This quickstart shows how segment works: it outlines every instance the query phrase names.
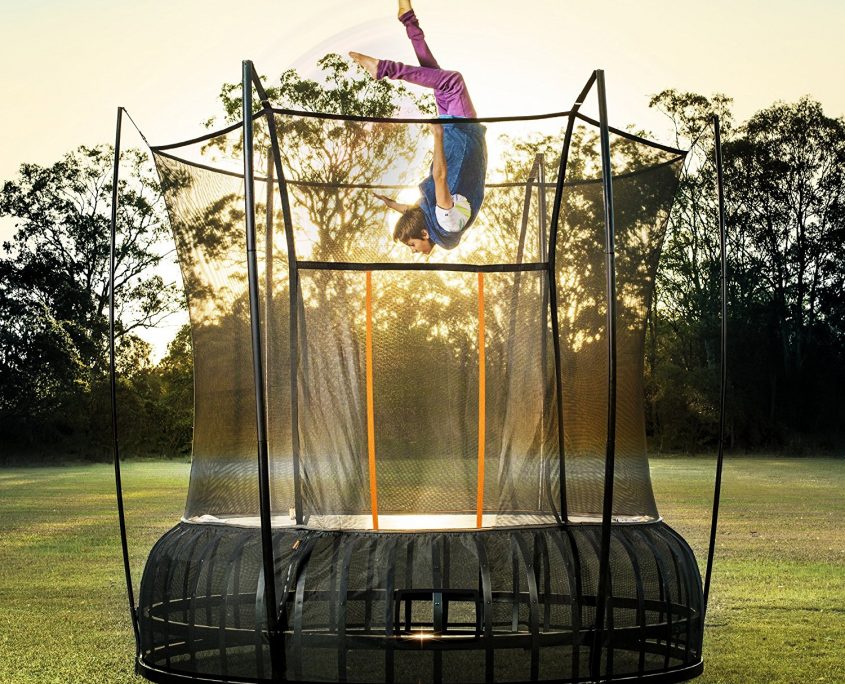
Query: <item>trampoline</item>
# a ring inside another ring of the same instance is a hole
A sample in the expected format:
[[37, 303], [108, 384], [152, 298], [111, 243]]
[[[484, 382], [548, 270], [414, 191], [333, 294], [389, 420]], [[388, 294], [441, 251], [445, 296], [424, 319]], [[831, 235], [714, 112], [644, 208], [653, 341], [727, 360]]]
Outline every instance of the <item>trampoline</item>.
[[[700, 674], [705, 594], [693, 550], [660, 516], [652, 491], [646, 448], [643, 385], [645, 322], [667, 221], [686, 153], [608, 126], [603, 72], [595, 71], [569, 111], [546, 115], [462, 120], [384, 119], [289, 111], [272, 107], [250, 61], [243, 64], [244, 121], [182, 143], [151, 147], [169, 213], [189, 307], [194, 352], [195, 416], [192, 463], [185, 514], [149, 551], [136, 602], [129, 567], [117, 442], [117, 407], [113, 400], [118, 500], [127, 584], [137, 646], [136, 670], [152, 682], [505, 682], [682, 681]], [[459, 247], [419, 258], [391, 239], [391, 218], [373, 192], [404, 192], [426, 175], [430, 161], [429, 125], [484, 126], [490, 151], [485, 204]], [[598, 122], [579, 111], [591, 91], [598, 95]], [[115, 176], [120, 144], [119, 108]], [[261, 103], [253, 110], [253, 86]]]

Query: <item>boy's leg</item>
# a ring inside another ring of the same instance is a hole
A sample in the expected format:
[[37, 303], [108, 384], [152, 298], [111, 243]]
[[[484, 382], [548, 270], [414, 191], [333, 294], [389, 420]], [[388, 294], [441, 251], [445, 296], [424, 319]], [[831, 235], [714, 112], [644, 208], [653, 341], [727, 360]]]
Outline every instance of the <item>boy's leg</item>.
[[380, 60], [378, 64], [377, 78], [387, 78], [403, 80], [414, 84], [433, 89], [439, 113], [460, 117], [474, 118], [476, 113], [462, 76], [459, 72], [426, 67], [419, 67], [407, 65], [389, 60]]
[[476, 113], [462, 76], [459, 72], [440, 69], [425, 41], [424, 34], [412, 9], [401, 16], [400, 20], [405, 25], [408, 36], [411, 40], [421, 67], [416, 67], [389, 60], [379, 60], [376, 78], [388, 78], [404, 80], [414, 84], [433, 89], [439, 113], [462, 117], [475, 117]]
[[408, 37], [410, 39], [420, 66], [435, 68], [439, 68], [439, 64], [433, 55], [425, 40], [425, 36], [413, 9], [399, 16], [399, 20], [405, 26]]

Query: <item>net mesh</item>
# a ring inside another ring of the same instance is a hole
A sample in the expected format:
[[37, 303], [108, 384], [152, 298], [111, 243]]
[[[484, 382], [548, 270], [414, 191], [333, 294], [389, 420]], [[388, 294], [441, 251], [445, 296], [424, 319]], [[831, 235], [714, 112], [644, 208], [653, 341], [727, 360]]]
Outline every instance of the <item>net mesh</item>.
[[[559, 421], [547, 262], [566, 117], [485, 124], [489, 158], [484, 206], [457, 248], [417, 256], [391, 238], [394, 217], [374, 192], [412, 202], [431, 162], [431, 135], [423, 124], [339, 120], [276, 112], [285, 185], [279, 186], [264, 119], [256, 121], [256, 212], [261, 315], [274, 524], [291, 525], [298, 497], [306, 524], [316, 527], [373, 527], [375, 514], [415, 517], [411, 527], [427, 527], [425, 516], [451, 516], [455, 527], [474, 527], [480, 507], [485, 527], [555, 521], [559, 516], [564, 482], [568, 516], [593, 518], [601, 513], [607, 418], [607, 312], [603, 202], [597, 129], [587, 124], [576, 124], [560, 206], [555, 256], [563, 422]], [[248, 520], [257, 515], [257, 441], [248, 300], [241, 134], [239, 130], [155, 154], [175, 235], [191, 317], [195, 365], [195, 419], [192, 472], [186, 511], [187, 519]], [[618, 310], [618, 371], [615, 515], [635, 519], [657, 518], [646, 456], [642, 378], [645, 325], [659, 252], [683, 156], [626, 135], [612, 135]], [[298, 260], [299, 286], [291, 310], [289, 240]], [[280, 191], [289, 197], [291, 226], [287, 233]], [[294, 459], [300, 463], [301, 492], [294, 491]], [[367, 402], [367, 367], [372, 373], [372, 409]], [[374, 426], [374, 451], [368, 449], [368, 418]], [[408, 263], [441, 270], [402, 270]], [[458, 270], [477, 266], [494, 267], [482, 273]], [[369, 325], [373, 349], [368, 359], [366, 337]], [[295, 454], [294, 423], [300, 447]]]

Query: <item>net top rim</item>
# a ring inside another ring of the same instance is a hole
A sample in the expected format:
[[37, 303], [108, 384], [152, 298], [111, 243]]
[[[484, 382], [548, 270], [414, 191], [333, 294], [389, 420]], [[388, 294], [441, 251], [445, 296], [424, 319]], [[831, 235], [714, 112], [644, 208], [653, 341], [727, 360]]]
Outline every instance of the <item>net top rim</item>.
[[[435, 117], [417, 118], [399, 117], [395, 118], [358, 115], [349, 115], [324, 112], [313, 112], [274, 107], [255, 111], [251, 118], [255, 120], [263, 117], [268, 113], [294, 117], [367, 123], [416, 124], [440, 124], [458, 121], [462, 123], [501, 123], [521, 121], [531, 121], [573, 117], [596, 127], [600, 126], [600, 122], [577, 111], [569, 111], [513, 116], [465, 118], [451, 117]], [[159, 145], [149, 145], [150, 150], [156, 152], [185, 147], [216, 138], [243, 127], [242, 119], [227, 126], [184, 141]], [[660, 143], [621, 129], [609, 125], [608, 130], [615, 135], [673, 154], [686, 155], [689, 151]]]
[[[419, 184], [357, 183], [334, 183], [314, 181], [306, 181], [295, 179], [287, 178], [283, 181], [285, 185], [304, 187], [351, 188], [377, 190], [399, 190], [417, 188]], [[178, 156], [168, 151], [153, 147], [151, 151], [155, 155], [172, 160], [196, 168], [231, 177], [244, 178], [243, 172], [219, 168]], [[682, 152], [653, 165], [614, 175], [615, 179], [627, 178], [660, 168], [674, 164], [685, 158], [686, 153]], [[523, 182], [516, 181], [484, 183], [486, 188], [524, 187], [531, 185], [538, 187], [552, 188], [556, 187], [556, 182], [543, 182], [527, 180]], [[600, 177], [564, 181], [564, 187], [598, 184], [602, 182]], [[268, 177], [261, 174], [254, 174], [254, 180], [260, 182], [266, 182]]]

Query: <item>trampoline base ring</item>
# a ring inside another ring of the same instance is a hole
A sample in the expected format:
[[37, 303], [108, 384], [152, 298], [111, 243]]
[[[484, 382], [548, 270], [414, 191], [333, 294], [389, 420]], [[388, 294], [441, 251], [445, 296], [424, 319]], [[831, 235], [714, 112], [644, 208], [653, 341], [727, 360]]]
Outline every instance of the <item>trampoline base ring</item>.
[[[266, 630], [259, 529], [182, 522], [166, 534], [151, 551], [138, 596], [141, 651], [136, 670], [156, 682], [551, 682], [632, 681], [675, 682], [693, 678], [702, 671], [702, 591], [697, 565], [688, 544], [663, 522], [615, 524], [612, 531], [610, 592], [605, 632], [597, 636], [594, 631], [600, 526], [586, 524], [457, 531], [383, 532], [276, 529], [273, 535], [281, 633], [271, 639]], [[590, 672], [591, 655], [599, 648], [600, 672]]]
[[[191, 674], [183, 674], [161, 670], [147, 665], [141, 660], [136, 665], [136, 673], [150, 681], [159, 684], [183, 684], [190, 682], [197, 684], [261, 684], [272, 681], [233, 677], [221, 678]], [[672, 670], [647, 673], [640, 675], [614, 677], [612, 681], [617, 682], [646, 682], [650, 684], [674, 684], [696, 678], [703, 673], [703, 661], [699, 660], [697, 663]], [[566, 679], [544, 680], [550, 684], [575, 684], [576, 680]], [[511, 684], [533, 684], [530, 682], [515, 682]], [[591, 680], [578, 679], [577, 682], [585, 683]], [[317, 684], [303, 681], [299, 684]]]

